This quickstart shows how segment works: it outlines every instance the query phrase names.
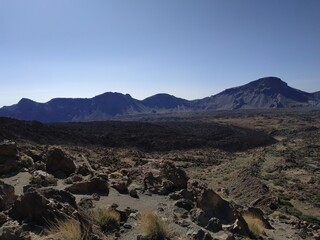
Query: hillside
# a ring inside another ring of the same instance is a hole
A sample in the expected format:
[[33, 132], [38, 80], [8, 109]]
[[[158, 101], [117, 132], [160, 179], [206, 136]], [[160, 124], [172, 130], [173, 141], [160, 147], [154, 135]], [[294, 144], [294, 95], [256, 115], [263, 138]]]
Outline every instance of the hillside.
[[197, 109], [208, 110], [222, 110], [245, 109], [279, 108], [287, 108], [308, 106], [309, 102], [312, 98], [312, 94], [295, 89], [290, 87], [279, 78], [273, 77], [265, 77], [267, 78], [262, 78], [242, 86], [228, 89], [216, 95], [197, 101], [195, 105]]

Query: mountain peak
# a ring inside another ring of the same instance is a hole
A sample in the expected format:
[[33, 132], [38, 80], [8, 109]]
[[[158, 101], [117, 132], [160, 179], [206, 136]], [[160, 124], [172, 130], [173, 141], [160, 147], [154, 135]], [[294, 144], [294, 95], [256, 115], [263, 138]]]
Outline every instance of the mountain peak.
[[18, 104], [29, 103], [36, 103], [32, 100], [27, 98], [22, 98], [18, 103]]
[[250, 83], [257, 83], [261, 86], [270, 87], [275, 88], [288, 86], [286, 82], [282, 81], [280, 78], [276, 77], [264, 77]]
[[189, 102], [187, 100], [180, 98], [178, 98], [172, 95], [165, 93], [161, 93], [154, 95], [143, 100], [142, 101], [143, 104], [147, 106], [152, 108], [156, 108], [173, 109], [178, 107], [185, 106], [189, 105]]

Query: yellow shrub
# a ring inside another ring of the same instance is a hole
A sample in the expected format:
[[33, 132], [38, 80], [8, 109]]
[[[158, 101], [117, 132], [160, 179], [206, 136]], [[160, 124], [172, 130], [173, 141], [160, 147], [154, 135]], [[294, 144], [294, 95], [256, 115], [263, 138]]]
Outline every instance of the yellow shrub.
[[49, 235], [52, 235], [54, 240], [85, 240], [86, 238], [87, 232], [82, 232], [80, 224], [77, 220], [73, 219], [69, 219], [65, 221], [60, 221], [56, 223], [51, 223], [48, 232]]
[[97, 223], [104, 231], [109, 232], [107, 231], [112, 231], [119, 228], [120, 224], [120, 217], [119, 213], [114, 210], [103, 207], [99, 207], [89, 212], [89, 214]]
[[243, 217], [247, 224], [250, 230], [254, 235], [258, 236], [264, 233], [264, 228], [265, 230], [264, 224], [262, 220], [249, 213], [245, 213], [244, 212]]
[[153, 213], [148, 213], [144, 215], [143, 215], [141, 221], [142, 219], [142, 229], [145, 234], [149, 237], [153, 239], [157, 239], [161, 240], [168, 236], [168, 228], [166, 224], [157, 214]]

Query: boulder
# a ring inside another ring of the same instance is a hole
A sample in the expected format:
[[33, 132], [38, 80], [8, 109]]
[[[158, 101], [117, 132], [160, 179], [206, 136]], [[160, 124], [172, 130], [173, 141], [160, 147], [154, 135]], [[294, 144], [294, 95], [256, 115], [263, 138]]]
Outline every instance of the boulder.
[[67, 155], [63, 150], [59, 148], [53, 147], [48, 150], [46, 156], [46, 171], [56, 176], [61, 176], [61, 173], [66, 174], [64, 175], [68, 176], [76, 171], [76, 165], [74, 161], [71, 156]]
[[179, 200], [175, 202], [175, 206], [177, 206], [177, 207], [185, 209], [189, 211], [190, 210], [194, 207], [194, 203], [190, 200], [186, 199], [179, 199]]
[[0, 143], [0, 175], [3, 174], [9, 174], [18, 170], [20, 168], [18, 164], [19, 157], [18, 159], [17, 152], [18, 154], [16, 143], [11, 141], [6, 140]]
[[[187, 187], [188, 178], [186, 174], [183, 170], [176, 167], [173, 162], [165, 161], [160, 161], [162, 162], [157, 162], [145, 165], [144, 178], [143, 180], [144, 184], [144, 189], [157, 194], [163, 195], [167, 195], [175, 191], [183, 189]], [[153, 170], [158, 169], [160, 170]]]
[[208, 220], [214, 217], [218, 218], [223, 224], [227, 224], [232, 223], [236, 220], [236, 218], [234, 210], [229, 202], [223, 199], [216, 193], [211, 189], [204, 189], [200, 195], [198, 196], [197, 203], [198, 207], [204, 211], [206, 216], [208, 217]]
[[79, 166], [76, 172], [76, 173], [81, 175], [83, 176], [87, 176], [93, 173], [86, 164], [83, 164]]
[[17, 147], [16, 143], [12, 141], [8, 140], [4, 140], [4, 141], [0, 143], [0, 157], [16, 157], [17, 153], [18, 155]]
[[119, 180], [112, 180], [109, 182], [110, 186], [111, 187], [115, 189], [121, 194], [128, 194], [129, 190], [128, 192], [128, 185], [127, 181]]
[[15, 201], [17, 197], [15, 194], [15, 190], [14, 187], [8, 184], [7, 184], [0, 180], [0, 211], [7, 210], [12, 206]]
[[0, 212], [0, 228], [6, 221], [7, 223], [8, 219], [7, 215], [2, 212]]
[[176, 167], [173, 162], [165, 161], [160, 164], [160, 175], [161, 177], [166, 179], [173, 183], [173, 191], [187, 188], [188, 177], [187, 176], [186, 172], [181, 169]]
[[136, 189], [130, 189], [129, 191], [129, 195], [134, 198], [139, 199], [139, 197], [138, 193]]
[[193, 193], [196, 202], [197, 208], [201, 209], [204, 212], [201, 216], [201, 225], [202, 227], [206, 226], [211, 218], [218, 218], [222, 224], [232, 224], [237, 220], [236, 212], [230, 203], [222, 198], [215, 192], [212, 189], [208, 188], [206, 184], [199, 182], [195, 180], [190, 180], [188, 183], [188, 191]]
[[13, 219], [19, 221], [17, 222], [35, 223], [42, 226], [59, 219], [64, 220], [71, 217], [70, 216], [77, 210], [77, 206], [75, 201], [75, 197], [71, 194], [65, 191], [52, 189], [36, 189], [31, 187], [21, 196], [16, 200], [13, 206], [9, 211], [9, 216]]
[[219, 219], [215, 218], [211, 218], [208, 222], [207, 226], [205, 228], [210, 231], [215, 233], [221, 231], [222, 229], [222, 225]]
[[108, 181], [104, 178], [96, 176], [90, 179], [75, 183], [65, 189], [66, 190], [74, 194], [89, 194], [98, 193], [106, 195], [110, 194], [109, 193], [109, 186]]
[[169, 198], [174, 200], [178, 200], [183, 198], [186, 199], [191, 200], [189, 201], [194, 201], [194, 197], [193, 193], [189, 191], [186, 189], [181, 189], [181, 190], [174, 192], [170, 194], [169, 193]]
[[202, 227], [208, 226], [207, 225], [210, 219], [208, 219], [208, 218], [203, 210], [199, 209], [200, 208], [195, 208], [190, 211], [190, 217], [193, 222]]
[[177, 208], [179, 207], [173, 209], [173, 211], [174, 217], [178, 219], [184, 219], [188, 218], [188, 211], [182, 208]]
[[128, 194], [129, 192], [128, 188], [132, 181], [131, 180], [127, 175], [128, 171], [126, 169], [122, 169], [119, 171], [117, 171], [109, 174], [108, 177], [110, 187], [111, 187], [117, 190], [119, 193], [124, 194]]

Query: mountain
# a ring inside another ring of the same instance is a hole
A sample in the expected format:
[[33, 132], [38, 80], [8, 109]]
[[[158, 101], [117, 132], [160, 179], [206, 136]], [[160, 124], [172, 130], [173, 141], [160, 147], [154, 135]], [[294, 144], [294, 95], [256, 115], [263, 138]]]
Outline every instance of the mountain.
[[46, 103], [38, 103], [28, 99], [21, 99], [17, 104], [7, 107], [0, 108], [0, 116], [10, 117], [25, 120], [37, 120], [43, 122], [55, 122], [78, 121], [102, 120], [119, 115], [125, 115], [134, 113], [145, 112], [146, 108], [140, 101], [133, 99], [129, 94], [125, 94], [108, 92], [89, 99], [83, 98], [55, 98]]
[[190, 101], [167, 94], [163, 93], [149, 97], [141, 101], [133, 98], [128, 94], [108, 92], [91, 98], [55, 98], [46, 103], [40, 103], [24, 98], [20, 100], [17, 104], [0, 108], [0, 116], [14, 118], [24, 120], [37, 120], [43, 122], [95, 121], [109, 119], [116, 116], [139, 114], [147, 114], [159, 112], [200, 111], [228, 110], [241, 109], [254, 109], [285, 108], [315, 106], [320, 106], [320, 92], [308, 93], [291, 87], [279, 78], [275, 77], [266, 77], [251, 82], [245, 85], [228, 89], [215, 95], [201, 99]]
[[165, 109], [163, 110], [173, 109], [177, 110], [186, 109], [190, 107], [190, 101], [180, 98], [178, 98], [172, 95], [161, 93], [162, 94], [157, 94], [147, 98], [142, 101], [143, 104], [148, 107], [154, 109]]
[[228, 89], [216, 95], [196, 101], [194, 105], [195, 109], [210, 110], [223, 110], [246, 109], [276, 108], [282, 108], [299, 107], [308, 106], [314, 95], [290, 87], [278, 77], [265, 77], [249, 83], [245, 85], [238, 87]]

